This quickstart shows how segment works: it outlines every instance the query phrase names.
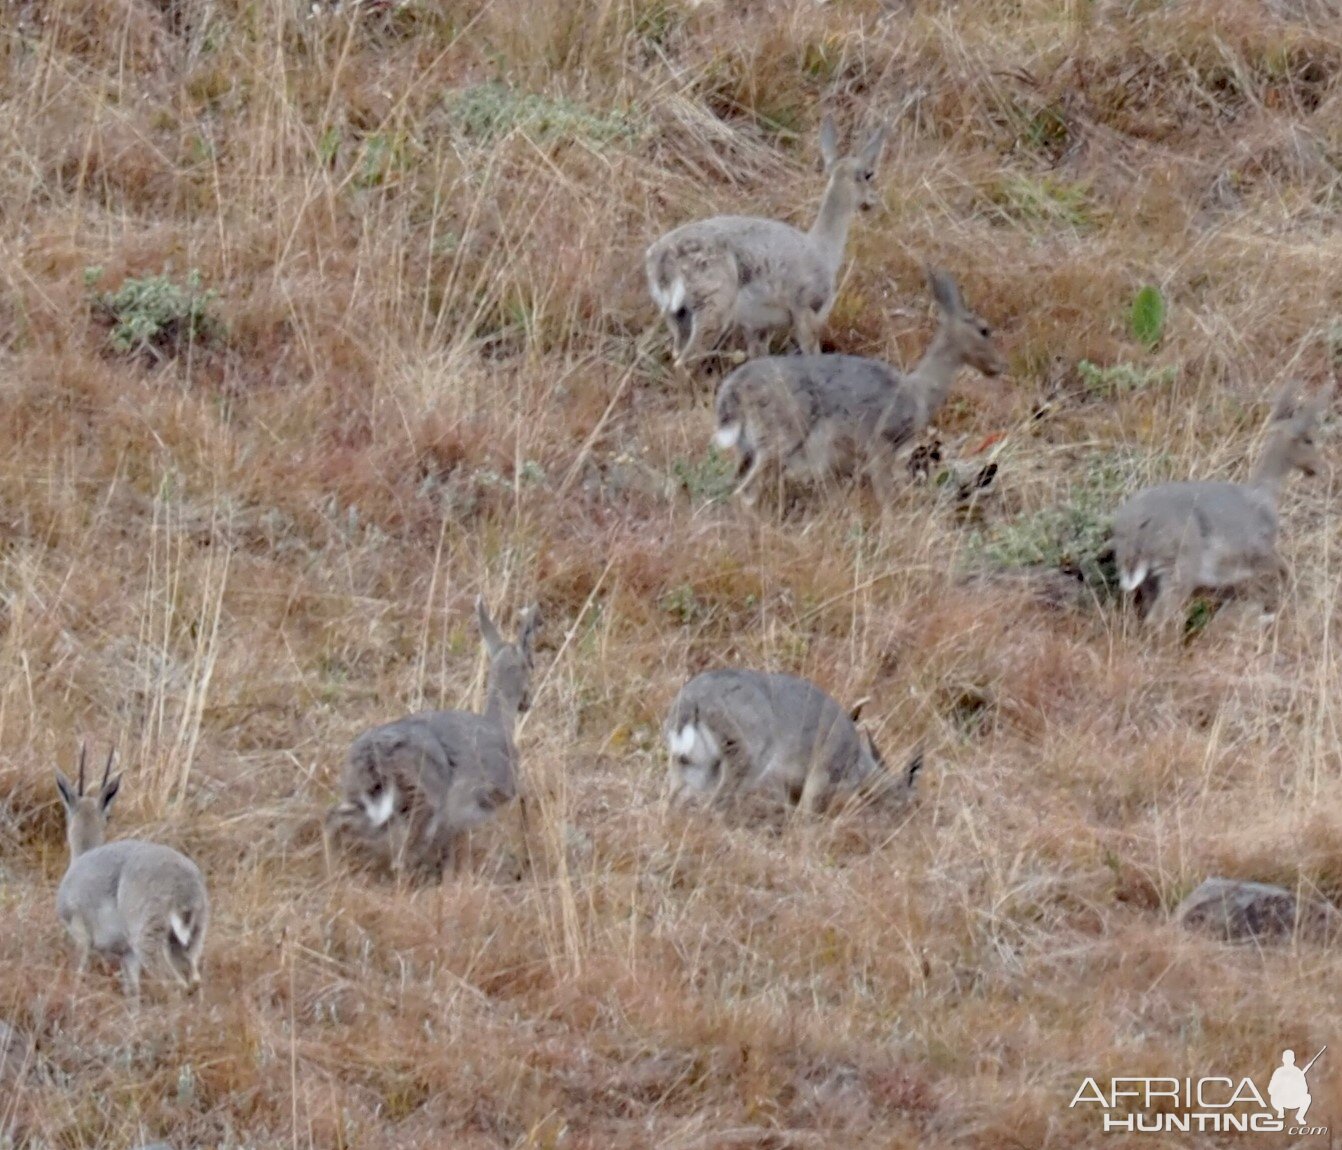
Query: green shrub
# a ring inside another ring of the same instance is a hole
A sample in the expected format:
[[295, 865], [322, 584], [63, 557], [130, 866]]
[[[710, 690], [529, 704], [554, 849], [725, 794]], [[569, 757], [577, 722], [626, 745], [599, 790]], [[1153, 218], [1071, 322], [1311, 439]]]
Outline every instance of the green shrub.
[[1117, 570], [1109, 543], [1112, 513], [1123, 499], [1140, 486], [1150, 461], [1130, 454], [1095, 457], [1083, 464], [1078, 477], [1059, 502], [998, 525], [971, 538], [968, 557], [974, 565], [1000, 569], [1048, 568], [1076, 575], [1102, 602], [1116, 598], [1119, 592]]
[[1177, 378], [1178, 370], [1173, 364], [1158, 368], [1143, 368], [1129, 363], [1120, 363], [1102, 367], [1087, 360], [1081, 360], [1077, 365], [1078, 374], [1087, 393], [1099, 398], [1115, 398], [1122, 395], [1156, 386], [1170, 384]]
[[534, 93], [520, 92], [505, 83], [491, 82], [456, 91], [447, 96], [448, 107], [454, 121], [465, 135], [483, 142], [491, 141], [519, 128], [537, 139], [562, 139], [581, 138], [598, 143], [636, 134], [638, 126], [632, 118], [617, 110], [597, 112], [563, 98], [553, 98]]
[[[211, 305], [218, 295], [214, 290], [202, 290], [200, 274], [193, 270], [188, 274], [185, 285], [178, 285], [165, 275], [126, 279], [116, 291], [94, 294], [94, 309], [112, 324], [107, 340], [120, 353], [146, 353], [159, 360], [175, 356], [190, 345], [205, 343], [222, 335], [223, 325], [211, 312]], [[84, 274], [90, 286], [101, 276], [100, 269], [90, 269]]]

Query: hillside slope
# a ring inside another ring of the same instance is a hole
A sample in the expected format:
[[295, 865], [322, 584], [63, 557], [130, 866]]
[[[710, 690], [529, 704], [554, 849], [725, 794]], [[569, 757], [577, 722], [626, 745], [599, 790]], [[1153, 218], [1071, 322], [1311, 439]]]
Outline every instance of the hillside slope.
[[[1109, 510], [1135, 485], [1169, 477], [1242, 475], [1279, 386], [1329, 382], [1342, 340], [1342, 21], [1324, 0], [834, 0], [476, 0], [315, 17], [294, 0], [53, 0], [7, 6], [0, 99], [0, 917], [0, 1021], [38, 1042], [35, 1059], [0, 1056], [0, 1146], [123, 1147], [165, 1136], [179, 1146], [674, 1148], [1109, 1146], [1073, 1096], [1086, 1074], [1267, 1074], [1283, 1047], [1338, 1050], [1342, 965], [1335, 947], [1234, 948], [1177, 931], [1167, 912], [1208, 873], [1254, 878], [1342, 898], [1342, 654], [1334, 630], [1340, 540], [1331, 477], [1285, 486], [1283, 548], [1295, 575], [1278, 623], [1266, 631], [1228, 604], [1187, 645], [1153, 648], [1093, 577], [1089, 593], [1051, 598], [1013, 572], [1092, 559]], [[815, 140], [825, 110], [849, 133], [888, 118], [881, 207], [857, 221], [826, 347], [911, 364], [935, 329], [923, 266], [944, 266], [998, 331], [1011, 371], [1001, 383], [969, 377], [937, 424], [943, 459], [893, 507], [833, 499], [786, 523], [726, 501], [731, 463], [710, 453], [709, 369], [695, 394], [675, 375], [643, 281], [642, 250], [661, 231], [705, 213], [748, 211], [808, 225], [823, 188]], [[319, 827], [349, 741], [364, 727], [421, 707], [479, 705], [485, 669], [470, 604], [482, 592], [505, 627], [533, 599], [545, 615], [537, 696], [520, 734], [528, 806], [473, 836], [474, 874], [434, 889], [408, 889], [323, 854]], [[724, 661], [807, 674], [866, 713], [890, 763], [926, 744], [921, 800], [894, 824], [860, 813], [806, 827], [666, 810], [658, 723], [685, 676]], [[159, 987], [131, 1014], [108, 970], [79, 981], [53, 908], [66, 851], [52, 768], [69, 768], [83, 739], [96, 760], [114, 743], [127, 769], [114, 831], [164, 839], [200, 860], [215, 902], [202, 997], [185, 1002]], [[1329, 1054], [1309, 1076], [1319, 1124], [1342, 1124], [1342, 1060]], [[1142, 286], [1157, 286], [1169, 312], [1154, 348], [1133, 337], [1129, 309]], [[997, 483], [971, 506], [937, 476], [993, 459]], [[1247, 1145], [1192, 1133], [1162, 1146]]]

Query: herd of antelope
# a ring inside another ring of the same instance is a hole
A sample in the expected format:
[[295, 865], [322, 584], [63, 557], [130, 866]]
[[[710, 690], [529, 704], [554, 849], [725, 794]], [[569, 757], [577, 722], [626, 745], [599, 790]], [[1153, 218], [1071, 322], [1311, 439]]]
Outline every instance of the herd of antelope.
[[[954, 280], [940, 271], [928, 273], [940, 326], [918, 365], [906, 373], [873, 358], [820, 353], [820, 333], [829, 315], [852, 219], [877, 201], [875, 179], [886, 133], [877, 130], [853, 156], [840, 155], [833, 121], [826, 117], [819, 141], [829, 181], [813, 226], [805, 232], [774, 220], [722, 215], [685, 224], [658, 239], [646, 252], [647, 286], [670, 332], [675, 363], [682, 371], [735, 335], [744, 338], [748, 358], [719, 382], [715, 399], [715, 443], [739, 454], [737, 493], [750, 503], [772, 485], [776, 491], [866, 481], [885, 503], [893, 496], [896, 454], [928, 427], [965, 365], [993, 378], [1007, 369], [988, 324], [967, 306]], [[482, 600], [476, 618], [490, 660], [484, 713], [451, 710], [417, 713], [369, 730], [356, 739], [344, 764], [340, 799], [324, 820], [327, 842], [345, 843], [382, 856], [397, 873], [437, 876], [463, 866], [467, 832], [518, 797], [517, 717], [529, 708], [539, 613], [533, 606], [521, 614], [515, 640], [505, 640]], [[860, 704], [849, 712], [814, 683], [789, 675], [726, 667], [702, 673], [682, 686], [663, 725], [674, 793], [721, 801], [745, 791], [768, 793], [807, 812], [820, 812], [838, 799], [902, 800], [912, 788], [922, 754], [897, 773], [888, 770], [870, 735], [858, 725]], [[1188, 599], [1199, 589], [1232, 589], [1258, 596], [1270, 618], [1287, 572], [1276, 546], [1278, 491], [1293, 468], [1312, 475], [1323, 465], [1313, 438], [1331, 391], [1300, 401], [1288, 386], [1272, 407], [1265, 447], [1247, 482], [1177, 481], [1137, 491], [1114, 514], [1112, 540], [1121, 588], [1136, 597], [1149, 624], [1166, 630], [1182, 622]], [[142, 969], [159, 970], [191, 990], [197, 986], [210, 906], [202, 873], [192, 861], [170, 847], [139, 840], [104, 841], [109, 809], [120, 787], [109, 756], [98, 791], [88, 794], [82, 750], [77, 783], [56, 774], [66, 817], [70, 862], [58, 892], [58, 914], [77, 947], [81, 972], [94, 951], [120, 959], [128, 994], [138, 995]], [[769, 338], [789, 332], [801, 354], [767, 355]]]

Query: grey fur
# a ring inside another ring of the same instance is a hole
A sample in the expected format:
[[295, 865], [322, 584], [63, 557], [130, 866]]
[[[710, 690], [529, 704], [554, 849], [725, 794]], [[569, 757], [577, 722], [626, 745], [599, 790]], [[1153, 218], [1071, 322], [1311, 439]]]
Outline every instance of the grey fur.
[[884, 494], [894, 479], [894, 454], [926, 427], [945, 400], [960, 368], [968, 364], [991, 378], [1006, 368], [987, 324], [964, 305], [953, 279], [929, 270], [929, 282], [941, 314], [939, 330], [914, 371], [903, 373], [881, 361], [846, 355], [764, 357], [744, 364], [722, 380], [715, 399], [716, 441], [720, 447], [736, 447], [740, 457], [738, 493], [754, 498], [753, 485], [768, 472], [780, 480], [811, 483], [866, 475]]
[[810, 681], [790, 675], [741, 669], [720, 669], [702, 673], [686, 683], [673, 702], [664, 726], [675, 798], [695, 793], [724, 799], [745, 791], [769, 791], [780, 794], [809, 814], [817, 812], [841, 796], [865, 795], [883, 800], [907, 795], [923, 759], [919, 752], [899, 779], [889, 773], [871, 737], [855, 723], [861, 704], [847, 714], [835, 700]]
[[819, 332], [829, 314], [853, 214], [878, 202], [873, 178], [884, 146], [885, 127], [878, 129], [855, 156], [839, 157], [832, 118], [826, 117], [821, 131], [821, 149], [829, 179], [816, 220], [808, 232], [777, 221], [751, 217], [719, 216], [686, 224], [662, 236], [647, 249], [645, 263], [649, 289], [670, 330], [677, 366], [685, 366], [696, 352], [710, 348], [718, 336], [737, 329], [744, 333], [751, 356], [764, 352], [769, 332], [790, 329], [801, 351], [812, 354], [819, 352]]
[[465, 832], [485, 821], [516, 797], [518, 754], [513, 737], [517, 716], [529, 708], [535, 636], [541, 622], [536, 607], [525, 612], [517, 643], [504, 642], [480, 599], [476, 616], [491, 661], [484, 714], [452, 710], [417, 713], [368, 730], [352, 743], [342, 777], [342, 800], [329, 812], [326, 822], [328, 836], [347, 833], [387, 858], [396, 870], [419, 869], [441, 876], [446, 861], [457, 872], [464, 862]]
[[92, 951], [119, 958], [128, 995], [139, 996], [141, 970], [147, 968], [169, 974], [191, 993], [200, 985], [200, 960], [209, 921], [209, 903], [203, 876], [194, 862], [169, 846], [133, 839], [104, 843], [108, 814], [121, 780], [111, 776], [111, 754], [97, 794], [84, 793], [84, 752], [81, 747], [78, 788], [57, 771], [57, 784], [67, 815], [67, 837], [72, 859], [56, 893], [58, 915], [78, 948], [78, 974], [84, 975]]
[[1196, 481], [1168, 483], [1145, 489], [1130, 497], [1116, 512], [1111, 536], [1122, 589], [1147, 598], [1153, 590], [1156, 598], [1148, 607], [1147, 620], [1152, 627], [1166, 627], [1181, 621], [1188, 599], [1199, 589], [1235, 588], [1259, 596], [1267, 615], [1275, 613], [1288, 569], [1276, 549], [1278, 529], [1277, 500], [1281, 484], [1292, 468], [1314, 476], [1324, 465], [1314, 441], [1314, 429], [1332, 394], [1327, 389], [1301, 405], [1295, 402], [1293, 388], [1288, 385], [1275, 402], [1264, 448], [1248, 482]]

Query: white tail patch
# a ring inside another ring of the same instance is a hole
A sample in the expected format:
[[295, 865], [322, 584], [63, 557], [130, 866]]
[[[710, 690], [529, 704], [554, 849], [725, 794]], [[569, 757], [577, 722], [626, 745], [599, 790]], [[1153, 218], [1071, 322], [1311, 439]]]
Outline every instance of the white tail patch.
[[688, 723], [679, 730], [681, 731], [672, 733], [669, 740], [669, 747], [672, 755], [689, 755], [694, 748], [697, 737], [696, 730], [693, 724]]
[[723, 449], [729, 449], [735, 447], [740, 440], [742, 427], [739, 421], [719, 426], [713, 436], [713, 441], [716, 446]]
[[1120, 572], [1120, 585], [1123, 591], [1128, 592], [1136, 590], [1146, 579], [1149, 573], [1149, 564], [1142, 563], [1130, 570]]
[[686, 760], [700, 767], [709, 767], [719, 759], [719, 746], [711, 730], [706, 727], [687, 722], [678, 732], [673, 732], [668, 741], [671, 753], [679, 759]]
[[174, 911], [170, 913], [170, 927], [173, 934], [182, 947], [189, 947], [193, 933], [191, 926], [184, 920], [178, 912]]
[[665, 312], [674, 313], [680, 310], [684, 304], [686, 295], [686, 287], [683, 277], [677, 276], [670, 286], [663, 309]]
[[388, 785], [376, 799], [370, 799], [364, 795], [362, 802], [370, 822], [375, 827], [380, 827], [386, 824], [390, 818], [395, 806], [396, 798], [396, 792], [393, 786]]

